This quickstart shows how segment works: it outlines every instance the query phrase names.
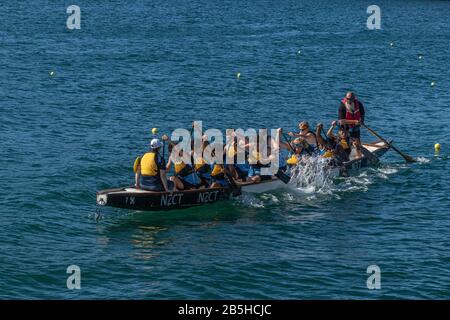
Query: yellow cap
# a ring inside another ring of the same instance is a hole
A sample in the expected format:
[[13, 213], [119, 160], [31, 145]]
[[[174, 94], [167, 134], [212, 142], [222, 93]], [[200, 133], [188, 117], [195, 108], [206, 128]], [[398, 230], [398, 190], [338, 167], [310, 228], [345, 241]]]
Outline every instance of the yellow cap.
[[327, 150], [322, 156], [324, 158], [329, 158], [333, 156], [333, 153], [331, 151]]
[[287, 160], [287, 164], [292, 165], [294, 165], [298, 163], [299, 162], [298, 158], [294, 155], [293, 155]]
[[156, 128], [152, 128], [151, 132], [153, 133], [151, 134], [157, 134], [158, 133], [158, 129]]

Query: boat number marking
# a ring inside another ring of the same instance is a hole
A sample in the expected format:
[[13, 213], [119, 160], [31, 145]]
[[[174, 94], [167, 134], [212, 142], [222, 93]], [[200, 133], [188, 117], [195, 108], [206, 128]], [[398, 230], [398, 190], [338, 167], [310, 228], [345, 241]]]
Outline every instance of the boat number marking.
[[180, 205], [183, 195], [184, 194], [180, 193], [178, 194], [172, 194], [162, 195], [160, 205], [168, 207], [174, 205]]
[[125, 204], [134, 205], [135, 205], [135, 197], [133, 196], [129, 197], [126, 197], [125, 200]]
[[217, 200], [217, 198], [219, 191], [210, 191], [212, 192], [207, 192], [201, 193], [199, 194], [197, 202], [200, 203], [204, 203], [213, 202]]

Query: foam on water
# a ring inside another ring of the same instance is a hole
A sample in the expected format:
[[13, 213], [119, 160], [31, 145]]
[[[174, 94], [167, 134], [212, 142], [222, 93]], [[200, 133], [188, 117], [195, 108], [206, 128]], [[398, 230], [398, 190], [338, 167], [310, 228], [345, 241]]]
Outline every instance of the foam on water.
[[250, 207], [257, 208], [263, 208], [265, 207], [264, 202], [268, 202], [263, 199], [264, 198], [259, 199], [252, 194], [245, 193], [238, 197], [237, 200], [238, 204]]
[[421, 157], [419, 157], [415, 160], [417, 160], [417, 162], [421, 164], [428, 163], [431, 161], [429, 158]]

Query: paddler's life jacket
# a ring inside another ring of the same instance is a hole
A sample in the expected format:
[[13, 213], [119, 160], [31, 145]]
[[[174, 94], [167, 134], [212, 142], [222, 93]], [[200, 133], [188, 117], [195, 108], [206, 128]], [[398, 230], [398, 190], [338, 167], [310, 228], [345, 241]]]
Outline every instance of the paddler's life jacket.
[[194, 170], [191, 165], [185, 164], [184, 162], [180, 162], [178, 163], [174, 163], [174, 169], [175, 175], [179, 176], [180, 177], [185, 177], [193, 173], [194, 171]]
[[[354, 106], [355, 108], [353, 113], [348, 109], [346, 105], [347, 99], [348, 98], [344, 98], [342, 101], [346, 109], [346, 120], [356, 120], [360, 121], [361, 119], [360, 107], [359, 102], [357, 99], [354, 99]], [[349, 124], [348, 126], [349, 128], [353, 128], [356, 126], [353, 124]]]
[[334, 150], [335, 151], [334, 155], [336, 159], [340, 162], [342, 162], [349, 161], [349, 157], [351, 150], [349, 140], [349, 138], [345, 139], [341, 139], [337, 138]]
[[200, 157], [196, 159], [194, 167], [196, 172], [201, 174], [208, 173], [211, 171], [211, 168], [202, 157]]
[[[161, 159], [159, 153], [155, 151], [151, 151], [145, 154], [144, 154], [140, 160], [141, 174], [142, 176], [151, 177], [155, 177], [160, 175], [160, 170], [165, 168], [161, 168], [161, 165], [157, 165], [161, 163]], [[136, 160], [135, 163], [136, 165]]]
[[211, 176], [212, 177], [220, 180], [225, 178], [225, 170], [223, 165], [221, 164], [217, 164], [215, 163], [212, 165]]
[[338, 139], [338, 141], [337, 145], [341, 145], [344, 150], [346, 150], [350, 148], [348, 139]]
[[174, 171], [176, 176], [181, 179], [184, 185], [195, 187], [199, 186], [201, 183], [200, 177], [198, 176], [196, 171], [195, 171], [193, 166], [189, 164], [185, 164], [184, 162], [179, 162], [181, 163], [174, 163]]

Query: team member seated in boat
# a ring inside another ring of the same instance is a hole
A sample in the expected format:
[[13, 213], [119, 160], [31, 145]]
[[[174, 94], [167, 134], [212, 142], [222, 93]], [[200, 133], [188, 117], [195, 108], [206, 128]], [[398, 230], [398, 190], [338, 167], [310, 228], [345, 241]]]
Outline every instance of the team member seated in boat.
[[194, 168], [190, 163], [186, 163], [181, 160], [181, 157], [183, 157], [183, 150], [178, 150], [179, 159], [175, 159], [173, 151], [177, 146], [172, 147], [174, 148], [169, 148], [170, 156], [166, 168], [168, 172], [171, 168], [172, 162], [174, 165], [174, 175], [170, 178], [174, 183], [177, 190], [186, 190], [199, 188], [201, 185], [201, 180], [194, 169]]
[[304, 143], [308, 149], [309, 150], [304, 150], [306, 151], [310, 154], [315, 155], [313, 154], [318, 154], [318, 144], [317, 139], [314, 133], [310, 130], [309, 123], [305, 121], [304, 121], [299, 124], [299, 126], [300, 132], [298, 133], [289, 132], [288, 135], [294, 137], [299, 137], [293, 141], [295, 142], [293, 143], [299, 144], [300, 142], [304, 142]]
[[339, 123], [334, 120], [326, 135], [327, 137], [326, 143], [327, 143], [334, 154], [334, 156], [338, 161], [343, 162], [350, 161], [349, 157], [351, 152], [350, 143], [350, 139], [349, 139], [347, 131], [340, 126], [337, 136], [334, 135], [334, 130]]
[[[201, 185], [206, 187], [210, 186], [212, 182], [211, 177], [211, 166], [207, 163], [203, 157], [204, 156], [199, 156], [201, 157], [196, 158], [194, 163], [195, 169], [195, 170], [201, 181]], [[203, 141], [202, 142], [202, 153], [203, 153], [205, 149], [209, 144], [208, 140], [206, 136], [202, 137]]]
[[[272, 179], [272, 175], [262, 175], [262, 168], [266, 168], [270, 166], [269, 164], [272, 159], [270, 155], [265, 159], [260, 151], [260, 145], [258, 142], [255, 146], [251, 147], [251, 144], [248, 145], [250, 151], [248, 157], [249, 165], [249, 169], [248, 176], [252, 182], [258, 182]], [[268, 150], [267, 154], [270, 154], [270, 150]], [[264, 147], [269, 148], [268, 145]], [[270, 141], [270, 138], [267, 140]], [[259, 136], [258, 139], [259, 141]]]
[[[233, 178], [237, 180], [240, 179], [243, 183], [247, 180], [249, 168], [248, 162], [247, 164], [248, 153], [245, 149], [245, 138], [239, 137], [233, 132], [232, 137], [233, 138], [232, 142], [225, 145], [224, 149], [224, 153], [228, 160], [233, 158], [233, 162], [231, 164], [227, 164], [227, 168], [230, 172]], [[244, 163], [238, 163], [238, 152], [244, 152]]]
[[230, 185], [227, 179], [226, 174], [226, 169], [224, 165], [222, 164], [213, 163], [211, 166], [211, 178], [212, 182], [210, 187], [213, 188], [218, 188], [222, 187], [226, 188], [230, 187]]
[[328, 142], [328, 138], [323, 138], [322, 133], [323, 128], [323, 124], [322, 123], [318, 123], [316, 127], [316, 131], [315, 135], [318, 142], [319, 155], [323, 158], [331, 158], [333, 155], [333, 149], [329, 140]]
[[339, 123], [348, 134], [351, 139], [355, 142], [357, 158], [361, 158], [362, 154], [361, 153], [360, 128], [361, 124], [363, 124], [365, 119], [365, 110], [363, 105], [355, 96], [353, 92], [348, 92], [345, 97], [341, 102], [339, 108], [338, 115]]
[[144, 154], [142, 157], [138, 157], [135, 162], [134, 169], [136, 174], [135, 181], [137, 189], [141, 189], [153, 191], [165, 191], [167, 192], [173, 189], [173, 183], [167, 180], [165, 166], [165, 162], [163, 158], [160, 154], [160, 150], [163, 145], [159, 139], [152, 139], [150, 145], [150, 151]]

